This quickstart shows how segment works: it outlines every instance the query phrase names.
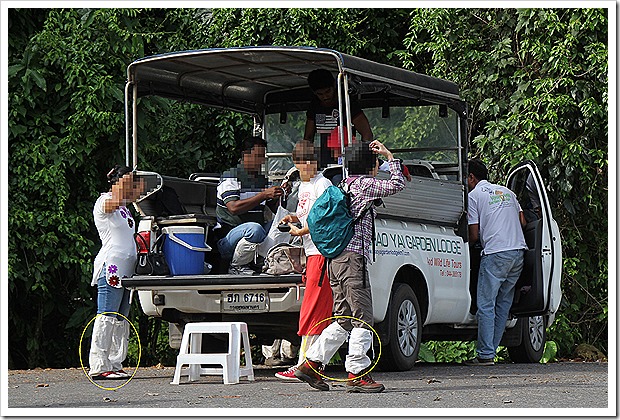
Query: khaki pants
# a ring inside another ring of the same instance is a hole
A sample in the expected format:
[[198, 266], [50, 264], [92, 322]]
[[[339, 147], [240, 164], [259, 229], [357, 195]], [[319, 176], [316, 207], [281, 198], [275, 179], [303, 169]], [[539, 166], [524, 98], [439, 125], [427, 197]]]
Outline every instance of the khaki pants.
[[333, 313], [335, 317], [342, 316], [328, 326], [306, 353], [307, 359], [313, 361], [327, 364], [331, 358], [345, 341], [349, 338], [349, 349], [345, 362], [345, 370], [356, 375], [368, 368], [372, 360], [367, 356], [367, 352], [372, 348], [372, 333], [369, 327], [373, 325], [373, 317], [371, 291], [363, 255], [352, 252], [345, 251], [337, 257], [331, 260], [329, 269], [331, 286], [333, 291], [334, 307]]
[[329, 271], [330, 283], [333, 293], [334, 307], [333, 312], [333, 316], [349, 316], [356, 319], [344, 318], [337, 318], [337, 321], [345, 330], [350, 331], [354, 328], [363, 328], [368, 329], [368, 325], [363, 322], [373, 326], [373, 316], [371, 290], [368, 278], [368, 274], [364, 260], [365, 256], [349, 251], [345, 251], [330, 261]]

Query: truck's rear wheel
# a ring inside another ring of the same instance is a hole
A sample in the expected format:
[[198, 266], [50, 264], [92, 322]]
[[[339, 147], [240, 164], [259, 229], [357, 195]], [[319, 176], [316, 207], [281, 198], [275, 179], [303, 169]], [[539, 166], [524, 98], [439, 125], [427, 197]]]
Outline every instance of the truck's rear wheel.
[[416, 296], [411, 287], [405, 284], [397, 284], [393, 290], [389, 308], [390, 332], [390, 338], [389, 342], [384, 344], [382, 357], [379, 361], [379, 365], [383, 371], [404, 371], [409, 370], [413, 367], [418, 356], [421, 338], [422, 323], [420, 307]]
[[536, 316], [532, 317], [518, 319], [521, 325], [522, 340], [520, 346], [508, 347], [508, 352], [511, 360], [516, 363], [538, 363], [541, 359], [544, 351], [546, 340], [546, 324], [545, 317], [541, 316]]

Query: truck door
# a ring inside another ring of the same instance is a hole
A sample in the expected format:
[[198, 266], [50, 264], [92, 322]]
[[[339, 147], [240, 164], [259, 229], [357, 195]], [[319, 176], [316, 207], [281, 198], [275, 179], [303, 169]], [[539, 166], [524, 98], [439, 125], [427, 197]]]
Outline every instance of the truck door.
[[515, 167], [509, 174], [507, 185], [517, 196], [526, 217], [527, 222], [524, 233], [529, 249], [526, 253], [523, 271], [516, 285], [515, 297], [511, 310], [512, 315], [519, 317], [542, 315], [551, 315], [552, 319], [559, 306], [561, 295], [560, 283], [562, 260], [561, 246], [558, 226], [553, 217], [543, 182], [537, 167], [532, 161], [525, 161]]

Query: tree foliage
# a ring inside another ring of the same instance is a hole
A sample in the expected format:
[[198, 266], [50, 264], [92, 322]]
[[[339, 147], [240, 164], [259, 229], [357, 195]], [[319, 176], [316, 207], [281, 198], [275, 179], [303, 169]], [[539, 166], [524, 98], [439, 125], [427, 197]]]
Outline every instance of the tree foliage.
[[405, 67], [455, 81], [461, 88], [462, 95], [470, 106], [470, 137], [472, 153], [487, 162], [498, 180], [502, 180], [510, 167], [525, 159], [537, 162], [547, 186], [555, 217], [560, 225], [564, 256], [562, 289], [564, 296], [557, 321], [551, 330], [551, 337], [559, 344], [561, 354], [570, 355], [575, 345], [581, 342], [598, 343], [607, 349], [608, 267], [607, 257], [608, 87], [607, 11], [602, 9], [420, 9], [412, 12], [404, 50], [399, 52]]
[[[456, 81], [471, 107], [472, 150], [486, 159], [498, 177], [518, 161], [528, 157], [538, 162], [548, 183], [565, 246], [564, 303], [552, 332], [563, 353], [570, 351], [569, 342], [605, 343], [607, 311], [607, 14], [600, 9], [152, 9], [9, 9], [8, 127], [9, 175], [9, 367], [79, 366], [77, 346], [82, 329], [95, 313], [95, 288], [91, 287], [92, 262], [101, 245], [92, 220], [92, 206], [99, 193], [106, 190], [104, 175], [114, 163], [124, 162], [124, 89], [127, 65], [139, 57], [178, 50], [249, 45], [307, 45], [324, 47]], [[154, 99], [142, 99], [139, 131], [142, 168], [185, 177], [192, 172], [218, 172], [237, 159], [233, 146], [251, 131], [251, 122], [245, 116], [207, 112], [195, 106]], [[137, 322], [141, 343], [148, 343], [142, 362], [153, 364], [170, 357], [162, 345], [166, 326], [144, 316], [135, 304], [131, 318]]]
[[[95, 291], [90, 285], [92, 263], [100, 244], [92, 219], [92, 206], [98, 194], [107, 189], [103, 178], [112, 165], [124, 161], [124, 85], [127, 65], [135, 59], [148, 55], [178, 50], [239, 45], [314, 45], [315, 41], [350, 53], [371, 54], [379, 60], [390, 52], [407, 29], [400, 24], [406, 12], [384, 10], [236, 9], [9, 9], [9, 16], [9, 271], [9, 363], [11, 367], [79, 366], [77, 347], [82, 329], [96, 312]], [[141, 168], [186, 177], [192, 172], [213, 172], [222, 170], [238, 158], [233, 150], [236, 143], [251, 132], [251, 120], [236, 114], [214, 114], [187, 104], [178, 104], [156, 99], [144, 99], [139, 127]], [[159, 321], [149, 320], [135, 306], [132, 315], [139, 325], [141, 342], [152, 343], [161, 335]], [[150, 346], [142, 360], [146, 363], [155, 363], [168, 356]], [[367, 26], [381, 23], [382, 29], [367, 36]]]

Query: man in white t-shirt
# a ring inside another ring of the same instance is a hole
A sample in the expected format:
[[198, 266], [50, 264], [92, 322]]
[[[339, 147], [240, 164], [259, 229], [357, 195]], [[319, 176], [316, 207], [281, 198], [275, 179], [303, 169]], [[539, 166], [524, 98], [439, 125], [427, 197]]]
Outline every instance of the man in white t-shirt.
[[488, 171], [485, 165], [478, 159], [469, 160], [467, 183], [470, 191], [468, 195], [468, 212], [469, 240], [473, 243], [480, 240], [483, 249], [477, 287], [477, 314], [478, 326], [477, 357], [464, 363], [468, 365], [493, 365], [496, 352], [504, 332], [515, 290], [515, 285], [523, 269], [524, 252], [527, 248], [522, 228], [526, 224], [523, 212], [515, 194], [505, 187], [487, 182]]

